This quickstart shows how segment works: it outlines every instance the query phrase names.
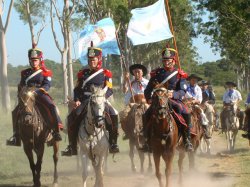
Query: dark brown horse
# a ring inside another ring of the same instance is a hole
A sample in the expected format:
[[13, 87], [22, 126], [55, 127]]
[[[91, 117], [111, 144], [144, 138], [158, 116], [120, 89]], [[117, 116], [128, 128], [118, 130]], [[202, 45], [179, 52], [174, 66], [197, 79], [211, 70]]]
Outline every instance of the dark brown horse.
[[[200, 112], [201, 112], [200, 109], [193, 105], [190, 105], [191, 113], [191, 121], [192, 125], [191, 132], [191, 142], [193, 146], [194, 151], [188, 153], [189, 163], [189, 170], [194, 169], [195, 165], [195, 154], [200, 144], [202, 136], [203, 136], [203, 130], [201, 125]], [[180, 146], [178, 146], [179, 156], [178, 162], [179, 172], [179, 182], [182, 183], [183, 169], [183, 161], [185, 157], [186, 152], [182, 142], [180, 142]]]
[[[45, 123], [35, 103], [36, 95], [33, 88], [23, 87], [19, 93], [19, 104], [18, 123], [20, 131], [20, 136], [23, 143], [23, 147], [24, 151], [28, 158], [33, 176], [33, 182], [35, 187], [41, 187], [40, 176], [41, 168], [44, 151], [46, 139], [50, 133], [50, 130]], [[52, 141], [53, 148], [54, 152], [53, 156], [54, 164], [54, 177], [53, 186], [57, 186], [58, 180], [57, 166], [58, 158], [59, 143]], [[33, 150], [36, 155], [38, 160], [34, 163]], [[48, 118], [50, 117], [48, 112]]]
[[168, 93], [169, 91], [165, 88], [156, 88], [153, 92], [151, 110], [152, 108], [152, 114], [149, 119], [148, 126], [151, 130], [150, 141], [152, 148], [155, 165], [155, 173], [159, 183], [159, 187], [163, 187], [162, 175], [160, 171], [160, 162], [161, 156], [165, 163], [165, 171], [166, 183], [165, 187], [168, 187], [170, 182], [169, 178], [172, 171], [172, 164], [173, 160], [178, 139], [178, 129], [177, 125], [175, 121], [170, 113], [170, 110], [168, 104]]
[[[144, 172], [144, 168], [145, 154], [141, 151], [138, 150], [141, 146], [141, 144], [145, 142], [145, 139], [142, 132], [143, 125], [142, 122], [142, 116], [145, 112], [149, 106], [145, 103], [145, 99], [143, 94], [139, 94], [134, 96], [135, 103], [132, 103], [133, 101], [128, 105], [129, 109], [130, 110], [125, 119], [121, 120], [121, 126], [123, 130], [126, 134], [128, 138], [129, 142], [129, 155], [131, 162], [131, 168], [133, 172], [136, 172], [136, 166], [134, 162], [134, 155], [135, 147], [138, 151], [138, 154], [140, 159], [140, 172], [142, 173]], [[151, 154], [147, 152], [148, 160], [149, 160], [148, 167], [148, 171], [151, 172], [152, 170]], [[123, 110], [120, 114], [121, 118], [119, 119], [122, 119]]]

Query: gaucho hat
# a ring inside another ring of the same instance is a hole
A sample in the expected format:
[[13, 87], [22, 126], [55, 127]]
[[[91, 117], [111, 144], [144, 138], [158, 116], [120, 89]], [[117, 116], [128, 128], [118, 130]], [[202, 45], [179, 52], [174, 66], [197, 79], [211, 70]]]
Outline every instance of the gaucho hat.
[[197, 79], [197, 81], [201, 81], [203, 79], [195, 74], [191, 74], [191, 76], [190, 74], [186, 80], [188, 80], [188, 81], [192, 79]]
[[130, 66], [129, 69], [130, 73], [133, 75], [134, 75], [133, 72], [134, 69], [141, 69], [143, 73], [143, 75], [144, 77], [147, 73], [147, 69], [144, 65], [140, 64], [134, 64]]
[[237, 84], [233, 82], [229, 81], [224, 84], [228, 86], [232, 85], [233, 87], [237, 87]]
[[209, 85], [211, 83], [207, 82], [209, 81], [203, 80], [201, 81], [200, 81], [199, 85], [203, 86], [204, 85]]

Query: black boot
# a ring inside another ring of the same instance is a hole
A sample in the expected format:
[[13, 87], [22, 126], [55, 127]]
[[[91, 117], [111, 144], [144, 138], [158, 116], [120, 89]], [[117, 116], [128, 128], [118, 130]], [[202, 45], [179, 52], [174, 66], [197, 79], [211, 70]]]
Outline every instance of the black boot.
[[18, 114], [17, 116], [18, 110], [18, 105], [12, 112], [12, 118], [13, 132], [13, 136], [11, 137], [7, 140], [6, 141], [6, 145], [11, 146], [21, 146], [20, 130], [17, 122]]
[[56, 131], [53, 131], [52, 134], [54, 141], [62, 141], [62, 139], [60, 133]]
[[13, 133], [15, 134], [7, 140], [6, 141], [6, 145], [11, 146], [21, 146], [21, 141], [20, 137], [17, 133]]
[[187, 125], [187, 128], [182, 129], [183, 143], [184, 143], [185, 149], [188, 153], [189, 152], [193, 151], [193, 147], [191, 141], [191, 135], [190, 131], [191, 125], [191, 114], [182, 114], [183, 117]]
[[208, 126], [206, 125], [202, 125], [204, 132], [204, 133], [206, 139], [210, 139], [211, 137], [209, 134]]
[[112, 124], [112, 128], [108, 128], [110, 129], [109, 134], [110, 135], [109, 139], [110, 147], [109, 152], [112, 153], [118, 153], [120, 152], [119, 149], [117, 142], [118, 136], [118, 115], [113, 115], [109, 116], [111, 117]]
[[61, 155], [64, 156], [70, 156], [77, 155], [77, 148], [76, 147], [71, 145], [70, 143], [64, 151], [61, 151]]

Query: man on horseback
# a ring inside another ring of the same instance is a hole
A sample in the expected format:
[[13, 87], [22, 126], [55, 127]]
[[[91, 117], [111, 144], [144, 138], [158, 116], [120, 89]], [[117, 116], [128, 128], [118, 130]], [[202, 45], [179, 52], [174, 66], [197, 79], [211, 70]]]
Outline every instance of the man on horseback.
[[[39, 49], [34, 47], [28, 51], [29, 65], [30, 63], [31, 68], [26, 69], [21, 72], [21, 80], [18, 86], [18, 94], [24, 86], [32, 87], [36, 87], [35, 94], [37, 95], [36, 99], [36, 103], [38, 107], [42, 104], [46, 106], [49, 110], [54, 119], [55, 119], [53, 125], [52, 123], [46, 124], [52, 127], [49, 127], [54, 130], [52, 134], [55, 141], [61, 141], [62, 139], [58, 130], [63, 127], [62, 122], [58, 114], [56, 107], [48, 93], [51, 86], [51, 81], [52, 71], [46, 68], [44, 64], [43, 55], [42, 51]], [[13, 127], [14, 135], [7, 141], [6, 145], [17, 146], [21, 146], [21, 142], [20, 138], [19, 129], [17, 122], [17, 120], [13, 120]], [[19, 103], [14, 110], [16, 112], [13, 117], [13, 119], [20, 117], [18, 115]], [[44, 119], [48, 118], [41, 112]]]
[[[125, 101], [126, 107], [123, 111], [124, 114], [129, 112], [125, 112], [127, 111], [130, 111], [131, 107], [130, 108], [129, 103], [141, 103], [146, 102], [144, 95], [144, 91], [148, 83], [148, 80], [143, 77], [147, 74], [147, 68], [144, 66], [140, 64], [134, 64], [129, 67], [130, 74], [134, 76], [134, 78], [131, 82], [131, 90], [129, 90], [129, 73], [127, 72], [125, 73], [124, 78], [123, 87], [123, 91], [125, 94]], [[124, 140], [128, 139], [127, 133], [125, 131], [125, 134], [123, 138]], [[124, 121], [125, 120], [127, 116], [125, 115], [123, 117]], [[132, 89], [132, 93], [131, 95], [131, 91]]]
[[246, 115], [245, 122], [243, 130], [246, 131], [245, 134], [242, 134], [242, 137], [248, 139], [250, 139], [250, 93], [249, 93], [246, 100], [245, 105], [246, 108], [245, 113]]
[[[186, 151], [192, 151], [193, 147], [190, 140], [191, 138], [190, 130], [191, 124], [191, 115], [187, 107], [180, 101], [184, 98], [186, 87], [186, 82], [187, 74], [180, 69], [177, 70], [174, 66], [176, 62], [176, 51], [171, 48], [164, 48], [162, 52], [162, 62], [163, 66], [162, 68], [158, 68], [150, 72], [151, 77], [147, 86], [144, 92], [147, 102], [151, 105], [152, 99], [151, 100], [153, 89], [158, 85], [164, 85], [165, 82], [168, 82], [167, 89], [173, 91], [173, 98], [168, 98], [170, 108], [178, 115], [183, 117], [187, 126], [184, 128], [180, 128], [182, 132], [183, 139]], [[150, 150], [150, 133], [151, 129], [150, 124], [147, 124], [152, 114], [152, 109], [150, 106], [143, 116], [143, 123], [144, 135], [147, 140], [146, 144], [143, 145], [142, 150], [146, 152]], [[175, 118], [176, 119], [179, 117]]]
[[208, 139], [212, 137], [209, 136], [208, 127], [208, 120], [205, 115], [203, 109], [199, 106], [202, 102], [203, 98], [202, 96], [203, 96], [201, 88], [199, 87], [197, 83], [203, 79], [194, 74], [191, 74], [187, 79], [188, 82], [189, 80], [189, 83], [187, 87], [187, 91], [185, 97], [188, 101], [189, 103], [190, 101], [192, 105], [198, 109], [200, 117], [201, 117], [201, 121], [203, 129], [204, 129], [205, 137], [206, 138]]
[[[88, 63], [89, 67], [79, 71], [77, 75], [78, 79], [76, 87], [74, 89], [74, 94], [75, 108], [68, 117], [68, 130], [69, 144], [65, 151], [62, 151], [62, 156], [71, 156], [77, 154], [77, 139], [78, 128], [81, 121], [86, 113], [86, 108], [89, 98], [91, 95], [91, 85], [99, 86], [106, 90], [106, 99], [107, 99], [113, 94], [112, 87], [112, 75], [111, 71], [102, 68], [102, 49], [90, 46], [88, 49]], [[118, 132], [118, 113], [113, 107], [108, 100], [106, 100], [105, 106], [106, 104], [105, 110], [110, 116], [113, 125], [107, 125], [106, 127], [109, 132], [110, 153], [119, 153], [119, 148], [117, 144]], [[69, 120], [71, 115], [73, 115], [72, 120]], [[76, 128], [77, 130], [72, 130]]]
[[224, 132], [226, 127], [225, 126], [225, 119], [226, 117], [224, 113], [225, 113], [225, 109], [228, 107], [231, 107], [231, 109], [236, 117], [237, 115], [238, 105], [239, 103], [242, 99], [241, 93], [237, 90], [235, 89], [237, 85], [233, 82], [229, 82], [231, 81], [225, 83], [225, 84], [227, 87], [228, 88], [226, 92], [224, 93], [223, 98], [223, 109], [220, 115], [221, 119], [221, 122], [222, 132]]
[[200, 85], [202, 92], [202, 101], [201, 103], [203, 104], [208, 103], [206, 104], [214, 105], [215, 103], [215, 96], [213, 92], [208, 88], [209, 84], [208, 81], [202, 80], [200, 84]]

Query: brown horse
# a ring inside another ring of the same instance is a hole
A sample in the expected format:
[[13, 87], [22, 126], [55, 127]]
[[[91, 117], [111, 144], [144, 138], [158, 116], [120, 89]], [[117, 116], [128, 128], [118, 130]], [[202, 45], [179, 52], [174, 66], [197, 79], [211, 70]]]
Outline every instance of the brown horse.
[[[147, 110], [148, 106], [144, 101], [145, 99], [143, 94], [139, 94], [134, 96], [134, 99], [136, 103], [131, 103], [126, 107], [129, 107], [128, 111], [129, 110], [130, 110], [125, 119], [121, 120], [121, 126], [123, 130], [126, 134], [129, 140], [129, 155], [131, 162], [131, 168], [133, 172], [136, 172], [136, 167], [134, 161], [134, 154], [135, 146], [138, 151], [138, 153], [140, 160], [140, 172], [142, 173], [144, 172], [144, 168], [145, 154], [141, 151], [138, 149], [142, 146], [140, 145], [145, 142], [145, 139], [142, 132], [143, 125], [142, 122], [142, 116], [145, 112]], [[149, 172], [152, 171], [151, 153], [148, 153], [148, 157], [149, 161], [148, 170]], [[120, 112], [121, 119], [123, 118], [122, 114], [123, 116], [124, 111]]]
[[[201, 139], [203, 136], [203, 130], [201, 124], [200, 113], [200, 109], [193, 105], [189, 106], [191, 110], [191, 121], [192, 125], [191, 132], [191, 142], [193, 146], [194, 151], [188, 153], [189, 163], [189, 170], [194, 169], [195, 165], [195, 154], [200, 144], [201, 140]], [[179, 152], [178, 166], [179, 168], [179, 182], [182, 183], [183, 171], [183, 161], [185, 157], [186, 152], [182, 142], [180, 140], [179, 144], [178, 148], [177, 148]]]
[[[28, 158], [33, 176], [33, 182], [35, 187], [41, 187], [40, 176], [41, 168], [44, 151], [45, 145], [46, 140], [51, 130], [47, 126], [44, 121], [35, 103], [36, 95], [34, 91], [35, 88], [23, 87], [19, 93], [19, 104], [18, 122], [20, 132], [20, 136], [23, 143], [23, 147], [24, 151]], [[57, 167], [58, 157], [59, 143], [52, 140], [51, 144], [52, 143], [54, 151], [53, 157], [54, 163], [54, 177], [53, 186], [57, 186], [58, 180], [58, 176]], [[34, 163], [33, 150], [37, 156], [37, 161], [38, 162]], [[48, 117], [50, 117], [48, 113]]]
[[160, 162], [161, 156], [165, 163], [165, 171], [166, 183], [165, 187], [168, 187], [170, 182], [169, 178], [172, 171], [172, 164], [175, 152], [175, 150], [178, 140], [178, 129], [177, 125], [175, 121], [170, 113], [170, 110], [168, 104], [168, 89], [161, 87], [163, 88], [158, 88], [154, 89], [152, 98], [152, 102], [151, 106], [152, 114], [148, 122], [148, 128], [150, 128], [151, 135], [150, 136], [150, 143], [152, 147], [153, 154], [155, 165], [155, 173], [159, 183], [159, 187], [163, 187], [162, 175], [160, 171]]

